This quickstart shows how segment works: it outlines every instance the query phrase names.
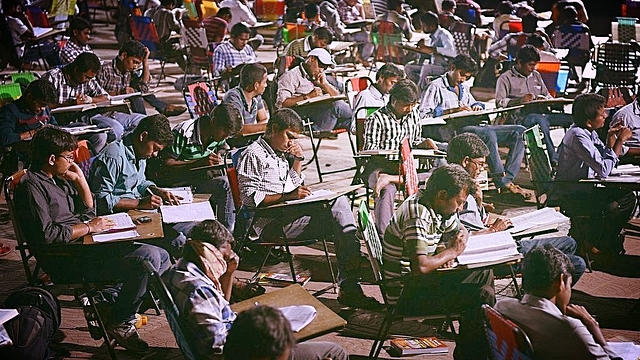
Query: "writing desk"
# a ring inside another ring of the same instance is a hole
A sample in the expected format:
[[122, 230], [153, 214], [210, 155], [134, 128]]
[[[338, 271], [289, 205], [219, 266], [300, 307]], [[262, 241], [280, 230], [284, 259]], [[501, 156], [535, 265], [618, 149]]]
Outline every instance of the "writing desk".
[[285, 288], [266, 293], [262, 295], [240, 302], [231, 305], [231, 309], [239, 313], [255, 307], [256, 303], [278, 308], [287, 306], [300, 305], [311, 305], [316, 309], [317, 313], [316, 317], [305, 327], [298, 332], [294, 334], [295, 339], [299, 342], [314, 338], [341, 328], [345, 326], [347, 322], [314, 297], [298, 283]]
[[347, 50], [356, 45], [356, 43], [354, 42], [334, 41], [332, 43], [327, 46], [327, 51], [328, 49], [330, 53], [334, 53]]
[[414, 52], [425, 55], [431, 55], [436, 54], [432, 51], [430, 51], [420, 48], [419, 49], [416, 45], [409, 43], [402, 43], [397, 45], [399, 48], [412, 52]]
[[272, 205], [265, 207], [260, 207], [256, 209], [262, 212], [266, 211], [281, 210], [285, 210], [281, 208], [304, 205], [325, 205], [342, 196], [357, 190], [364, 186], [360, 184], [358, 185], [345, 186], [330, 190], [333, 191], [333, 194], [312, 199], [305, 201], [301, 198], [298, 202], [290, 203], [285, 202]]
[[363, 19], [365, 20], [360, 20], [345, 22], [346, 27], [349, 28], [357, 28], [359, 29], [363, 27], [368, 25], [372, 25], [375, 21], [374, 19]]
[[512, 111], [524, 107], [524, 105], [517, 105], [509, 107], [489, 109], [476, 111], [462, 111], [445, 115], [438, 117], [421, 119], [422, 126], [433, 125], [442, 125], [444, 123], [456, 129], [471, 125], [479, 125], [478, 117]]
[[[139, 236], [133, 238], [113, 240], [105, 243], [111, 243], [155, 239], [163, 238], [164, 234], [162, 224], [162, 215], [158, 212], [148, 212], [136, 210], [130, 210], [128, 213], [134, 222], [138, 217], [146, 216], [151, 218], [151, 222], [139, 224], [136, 225], [136, 231], [138, 232]], [[86, 245], [95, 244], [100, 244], [93, 241], [93, 236], [90, 234], [86, 234], [83, 238], [82, 244]]]
[[66, 33], [67, 29], [53, 29], [51, 30], [43, 33], [27, 41], [34, 42], [38, 42], [44, 39], [57, 35], [61, 34]]

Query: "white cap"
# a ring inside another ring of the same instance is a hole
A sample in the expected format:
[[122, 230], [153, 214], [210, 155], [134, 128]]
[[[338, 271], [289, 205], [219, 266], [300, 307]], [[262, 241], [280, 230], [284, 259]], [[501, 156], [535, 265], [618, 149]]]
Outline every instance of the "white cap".
[[321, 48], [315, 48], [309, 52], [308, 56], [314, 56], [318, 58], [319, 62], [326, 66], [334, 67], [336, 64], [329, 52], [325, 49]]

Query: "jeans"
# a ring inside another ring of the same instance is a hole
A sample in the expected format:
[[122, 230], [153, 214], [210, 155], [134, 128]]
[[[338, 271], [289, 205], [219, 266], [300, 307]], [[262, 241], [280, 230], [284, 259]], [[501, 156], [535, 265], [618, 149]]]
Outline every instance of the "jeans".
[[235, 221], [235, 206], [228, 178], [225, 176], [219, 176], [208, 179], [190, 183], [195, 187], [196, 192], [201, 193], [211, 194], [210, 202], [216, 214], [217, 219], [233, 234]]
[[[83, 140], [87, 140], [88, 145], [92, 156], [96, 156], [107, 144], [107, 133], [90, 133], [86, 134], [78, 135], [78, 139]], [[86, 124], [81, 122], [77, 122], [66, 125], [66, 127], [75, 127], [86, 126]]]
[[178, 259], [182, 257], [182, 249], [187, 240], [190, 236], [192, 229], [199, 223], [194, 221], [182, 222], [171, 224], [167, 224], [163, 223], [164, 238], [157, 241], [156, 244], [166, 250], [173, 258]]
[[324, 341], [307, 341], [298, 343], [293, 346], [288, 360], [314, 360], [321, 359], [344, 360], [350, 359], [348, 353], [339, 345], [335, 343]]
[[537, 124], [540, 126], [544, 137], [544, 141], [550, 161], [557, 162], [558, 158], [553, 142], [550, 135], [550, 126], [561, 126], [565, 128], [569, 127], [573, 122], [571, 114], [558, 113], [556, 114], [547, 114], [529, 113], [519, 124], [529, 128], [530, 128]]
[[351, 129], [352, 111], [349, 105], [345, 101], [341, 100], [333, 102], [296, 108], [293, 109], [303, 118], [308, 118], [313, 122], [312, 129], [315, 131], [329, 131], [340, 128]]
[[518, 251], [524, 256], [533, 248], [544, 246], [546, 244], [550, 244], [552, 245], [566, 255], [567, 255], [574, 267], [573, 278], [573, 285], [575, 285], [586, 270], [586, 263], [582, 257], [575, 255], [578, 247], [576, 242], [571, 236], [562, 236], [558, 237], [540, 238], [518, 241]]
[[150, 94], [142, 97], [137, 96], [130, 99], [130, 104], [132, 112], [140, 114], [146, 114], [146, 108], [145, 110], [144, 100], [148, 103], [153, 107], [160, 113], [162, 113], [166, 110], [167, 104], [163, 101], [157, 98], [154, 94]]
[[[467, 126], [462, 128], [460, 132], [468, 132], [477, 134], [489, 148], [489, 154], [487, 161], [490, 174], [497, 188], [503, 188], [508, 184], [513, 182], [519, 171], [524, 157], [524, 150], [523, 133], [526, 129], [522, 126], [518, 125], [489, 125], [487, 126]], [[499, 144], [509, 148], [506, 164], [506, 174], [498, 149]]]
[[124, 133], [133, 130], [146, 115], [144, 114], [127, 114], [118, 112], [114, 112], [111, 116], [106, 116], [101, 113], [90, 118], [91, 123], [96, 125], [101, 128], [110, 127], [111, 129], [108, 135], [108, 141], [110, 142], [118, 140], [122, 137]]

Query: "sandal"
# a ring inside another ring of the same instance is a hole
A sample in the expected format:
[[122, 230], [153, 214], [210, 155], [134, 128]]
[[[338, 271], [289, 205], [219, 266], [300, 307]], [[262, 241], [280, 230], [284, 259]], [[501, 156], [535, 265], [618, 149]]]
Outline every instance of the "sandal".
[[523, 196], [521, 197], [525, 200], [529, 200], [533, 197], [532, 196], [529, 192], [527, 192], [518, 185], [517, 185], [513, 183], [509, 183], [504, 186], [504, 187], [500, 189], [502, 194], [509, 194]]

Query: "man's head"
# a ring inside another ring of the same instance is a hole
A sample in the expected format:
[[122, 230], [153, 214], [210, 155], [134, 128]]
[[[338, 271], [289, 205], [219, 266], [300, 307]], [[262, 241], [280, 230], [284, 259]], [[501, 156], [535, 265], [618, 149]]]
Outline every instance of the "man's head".
[[473, 133], [461, 133], [450, 140], [447, 150], [447, 162], [450, 164], [457, 164], [462, 166], [474, 179], [478, 177], [486, 165], [486, 158], [489, 154], [489, 149], [479, 136]]
[[81, 17], [74, 17], [70, 24], [69, 29], [69, 34], [70, 38], [78, 44], [82, 46], [86, 45], [90, 39], [91, 34], [93, 27], [91, 23], [87, 20]]
[[243, 50], [251, 36], [251, 32], [249, 28], [243, 23], [239, 22], [234, 25], [231, 29], [230, 34], [230, 41], [234, 48], [238, 50]]
[[389, 101], [389, 107], [396, 117], [404, 117], [410, 113], [418, 102], [419, 101], [420, 93], [416, 85], [410, 80], [404, 79], [399, 81], [393, 86], [389, 92], [390, 96]]
[[519, 49], [516, 56], [516, 64], [515, 66], [517, 71], [524, 76], [528, 76], [534, 71], [537, 64], [540, 60], [540, 56], [537, 49], [531, 45], [525, 45]]
[[243, 312], [239, 313], [227, 335], [225, 346], [225, 359], [232, 360], [259, 360], [263, 359], [276, 360], [284, 360], [288, 359], [292, 348], [295, 343], [292, 330], [288, 321], [278, 309], [273, 308], [266, 306], [257, 306]]
[[[209, 243], [213, 245], [224, 255], [230, 255], [235, 241], [231, 232], [218, 221], [216, 220], [206, 220], [197, 224], [193, 229], [190, 238], [196, 241]], [[192, 262], [198, 265], [195, 254], [188, 254], [187, 247], [183, 252], [183, 256], [187, 261]]]
[[311, 45], [312, 49], [319, 48], [325, 49], [333, 40], [333, 34], [328, 28], [324, 27], [318, 27], [312, 32]]
[[131, 135], [131, 140], [136, 158], [141, 159], [146, 159], [152, 157], [156, 157], [158, 153], [166, 147], [172, 145], [174, 139], [168, 119], [162, 114], [148, 116], [141, 120]]
[[70, 167], [74, 160], [73, 151], [78, 147], [76, 138], [68, 132], [52, 126], [45, 126], [37, 130], [30, 143], [31, 169], [35, 171], [43, 170], [48, 173], [55, 175], [63, 175]]
[[43, 112], [48, 104], [57, 104], [59, 95], [57, 89], [48, 80], [38, 79], [30, 83], [24, 91], [24, 93], [21, 99], [29, 110], [35, 114], [39, 114]]
[[439, 26], [439, 22], [438, 15], [433, 12], [429, 11], [420, 16], [420, 21], [423, 33], [431, 33], [435, 32], [438, 28]]
[[292, 144], [303, 129], [302, 121], [299, 115], [293, 110], [289, 108], [282, 108], [273, 114], [268, 121], [265, 133], [265, 138], [273, 149], [280, 152], [285, 152]]
[[305, 5], [304, 10], [305, 16], [307, 20], [311, 21], [316, 20], [319, 16], [319, 14], [320, 10], [318, 5], [313, 3], [309, 3]]
[[84, 52], [77, 56], [74, 61], [66, 66], [68, 69], [68, 73], [74, 85], [86, 83], [95, 78], [101, 67], [100, 59], [93, 53], [89, 52]]
[[496, 10], [499, 15], [501, 15], [512, 14], [514, 11], [514, 7], [512, 2], [510, 1], [502, 1], [498, 6]]
[[174, 8], [175, 8], [176, 2], [176, 0], [161, 0], [160, 3], [164, 8], [171, 10]]
[[240, 86], [243, 90], [251, 93], [255, 93], [255, 95], [262, 95], [266, 89], [267, 85], [267, 70], [262, 64], [258, 63], [248, 63], [250, 64], [245, 64], [240, 73]]
[[527, 45], [530, 45], [534, 47], [539, 50], [544, 50], [544, 39], [538, 34], [535, 33], [531, 34], [527, 40]]
[[535, 247], [526, 254], [522, 264], [522, 284], [526, 293], [549, 299], [556, 297], [556, 304], [562, 312], [569, 302], [571, 295], [572, 278], [574, 270], [573, 265], [568, 257], [550, 244], [547, 244], [542, 247]]
[[378, 87], [382, 94], [388, 94], [392, 87], [400, 80], [404, 78], [404, 73], [402, 70], [392, 63], [386, 63], [379, 69], [376, 75], [376, 82]]
[[451, 86], [456, 86], [468, 80], [475, 73], [477, 64], [472, 58], [467, 55], [462, 54], [455, 57], [451, 63], [449, 70], [447, 74]]
[[124, 69], [124, 71], [128, 72], [136, 70], [143, 62], [146, 54], [147, 49], [145, 45], [135, 40], [127, 40], [120, 49], [118, 57]]
[[344, 0], [347, 5], [352, 7], [358, 4], [358, 0]]
[[456, 8], [456, 2], [452, 0], [443, 0], [441, 6], [442, 11], [447, 12], [454, 13]]
[[598, 129], [603, 127], [608, 113], [605, 108], [606, 100], [602, 95], [591, 93], [584, 93], [586, 94], [581, 94], [576, 97], [572, 106], [572, 116], [574, 123], [578, 126], [592, 130]]
[[422, 199], [431, 206], [434, 211], [446, 218], [450, 217], [462, 209], [470, 193], [474, 194], [476, 185], [474, 179], [462, 166], [455, 164], [438, 167], [428, 180], [422, 195]]
[[231, 11], [229, 7], [223, 7], [219, 9], [216, 15], [216, 17], [218, 17], [226, 21], [226, 22], [230, 22], [232, 19], [232, 15]]
[[387, 6], [388, 10], [394, 10], [398, 12], [402, 12], [402, 4], [406, 1], [402, 0], [388, 0], [387, 2]]
[[332, 57], [328, 51], [322, 48], [316, 48], [310, 51], [305, 62], [306, 66], [306, 70], [308, 71], [309, 75], [315, 79], [323, 72], [329, 67], [335, 66], [335, 63]]
[[213, 109], [209, 117], [204, 117], [200, 119], [200, 126], [201, 136], [206, 144], [209, 144], [213, 142], [219, 142], [233, 136], [242, 130], [243, 124], [243, 120], [241, 112], [236, 106], [226, 103], [221, 103]]
[[21, 0], [3, 0], [2, 3], [3, 14], [6, 15], [10, 15], [21, 14], [22, 10], [21, 6], [22, 4]]
[[570, 24], [578, 21], [578, 12], [574, 6], [572, 5], [567, 5], [562, 9], [561, 14], [561, 19], [562, 19], [564, 23]]

